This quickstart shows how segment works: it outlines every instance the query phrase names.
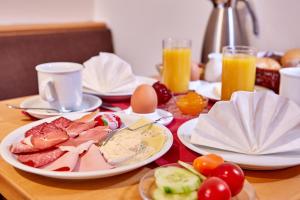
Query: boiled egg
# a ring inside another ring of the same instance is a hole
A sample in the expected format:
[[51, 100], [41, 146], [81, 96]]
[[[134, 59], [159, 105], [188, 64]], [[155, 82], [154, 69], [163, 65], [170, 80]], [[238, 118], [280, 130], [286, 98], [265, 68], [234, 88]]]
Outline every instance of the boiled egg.
[[133, 112], [136, 113], [144, 114], [151, 113], [155, 112], [158, 103], [157, 99], [157, 95], [155, 91], [152, 86], [146, 84], [142, 84], [136, 88], [131, 97], [131, 102], [130, 102], [132, 109]]

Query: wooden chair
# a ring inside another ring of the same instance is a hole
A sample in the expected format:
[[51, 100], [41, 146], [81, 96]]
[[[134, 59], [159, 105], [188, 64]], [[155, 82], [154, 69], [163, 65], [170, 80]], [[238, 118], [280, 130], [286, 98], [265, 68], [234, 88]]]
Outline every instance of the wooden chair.
[[41, 63], [50, 62], [64, 61], [82, 63], [91, 57], [98, 54], [100, 51], [107, 52], [113, 52], [112, 32], [102, 23], [77, 23], [75, 24], [60, 24], [38, 25], [14, 26], [0, 26], [0, 100], [10, 98], [28, 95], [38, 94], [37, 75], [35, 70], [35, 66]]

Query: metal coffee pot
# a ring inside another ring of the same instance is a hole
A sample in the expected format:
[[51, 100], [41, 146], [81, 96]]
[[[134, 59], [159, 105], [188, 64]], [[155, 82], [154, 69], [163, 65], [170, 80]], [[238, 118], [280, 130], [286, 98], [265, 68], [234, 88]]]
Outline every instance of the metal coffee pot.
[[[256, 16], [248, 0], [211, 0], [214, 6], [208, 22], [202, 48], [201, 62], [205, 64], [208, 60], [208, 54], [213, 52], [220, 53], [222, 52], [222, 47], [230, 45], [249, 45], [248, 35], [249, 35], [246, 25], [245, 20], [245, 14], [249, 13], [252, 20], [253, 28], [253, 33], [258, 36], [258, 24]], [[243, 9], [238, 8], [241, 3], [245, 4], [244, 5]]]

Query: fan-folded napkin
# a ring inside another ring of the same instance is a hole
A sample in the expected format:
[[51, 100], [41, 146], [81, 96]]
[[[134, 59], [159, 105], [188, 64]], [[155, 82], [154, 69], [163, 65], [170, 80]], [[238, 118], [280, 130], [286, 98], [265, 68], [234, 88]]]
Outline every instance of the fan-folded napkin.
[[132, 92], [137, 86], [137, 81], [135, 76], [133, 73], [130, 65], [116, 55], [111, 53], [101, 53], [97, 56], [95, 56], [83, 63], [84, 67], [83, 72], [83, 87], [93, 91], [101, 94], [106, 93], [125, 93]]
[[247, 154], [265, 154], [280, 153], [294, 151], [300, 151], [300, 108], [297, 104], [286, 98], [275, 94], [271, 92], [245, 92], [241, 91], [233, 94], [230, 101], [221, 101], [216, 103], [207, 114], [201, 114], [198, 119], [197, 126], [193, 129], [191, 137], [191, 143], [213, 148]]

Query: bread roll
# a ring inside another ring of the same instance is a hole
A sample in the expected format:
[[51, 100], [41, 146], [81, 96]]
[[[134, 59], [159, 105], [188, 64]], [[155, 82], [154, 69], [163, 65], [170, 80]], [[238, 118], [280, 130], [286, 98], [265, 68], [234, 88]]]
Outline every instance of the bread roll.
[[285, 53], [281, 59], [281, 64], [282, 62], [283, 67], [295, 67], [300, 66], [300, 49], [293, 49], [289, 50]]
[[281, 67], [279, 63], [275, 60], [271, 58], [263, 57], [265, 58], [257, 58], [256, 62], [256, 66], [259, 68], [266, 69], [279, 70]]

